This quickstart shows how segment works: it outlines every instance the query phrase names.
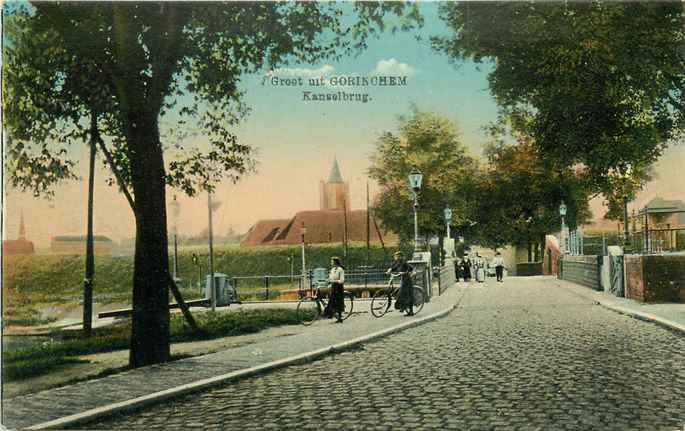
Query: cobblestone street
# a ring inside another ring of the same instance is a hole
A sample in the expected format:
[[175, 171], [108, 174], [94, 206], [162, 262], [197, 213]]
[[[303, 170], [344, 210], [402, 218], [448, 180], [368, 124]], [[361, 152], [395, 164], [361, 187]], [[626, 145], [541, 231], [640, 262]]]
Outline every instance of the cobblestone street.
[[465, 429], [684, 430], [685, 421], [685, 335], [606, 310], [556, 285], [552, 279], [510, 278], [502, 284], [471, 285], [458, 308], [445, 318], [387, 337], [356, 350], [333, 355], [310, 364], [290, 367], [162, 404], [132, 414], [82, 426], [88, 429], [369, 429]]

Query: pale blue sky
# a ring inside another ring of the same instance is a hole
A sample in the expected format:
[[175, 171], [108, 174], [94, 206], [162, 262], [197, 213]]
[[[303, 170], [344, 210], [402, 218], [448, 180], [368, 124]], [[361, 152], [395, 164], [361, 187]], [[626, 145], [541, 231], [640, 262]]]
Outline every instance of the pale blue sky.
[[[383, 35], [379, 40], [370, 40], [368, 49], [356, 58], [347, 58], [339, 62], [323, 62], [311, 65], [291, 64], [290, 69], [328, 70], [334, 75], [368, 76], [381, 63], [400, 73], [410, 72], [407, 87], [389, 87], [347, 88], [353, 92], [368, 92], [374, 100], [366, 103], [302, 102], [301, 88], [277, 88], [262, 85], [263, 73], [244, 77], [241, 87], [246, 91], [245, 101], [253, 111], [235, 131], [243, 142], [258, 148], [258, 172], [245, 178], [235, 185], [225, 183], [218, 187], [216, 200], [223, 202], [214, 218], [216, 233], [224, 233], [231, 227], [243, 233], [260, 218], [290, 218], [296, 211], [318, 209], [319, 181], [328, 177], [333, 158], [337, 156], [343, 178], [350, 183], [351, 208], [362, 208], [365, 203], [365, 174], [376, 137], [383, 131], [396, 131], [398, 115], [409, 113], [410, 104], [416, 104], [420, 109], [438, 112], [455, 121], [464, 132], [464, 142], [474, 155], [480, 155], [485, 138], [480, 128], [497, 117], [497, 107], [488, 90], [487, 75], [488, 65], [481, 65], [480, 70], [472, 63], [466, 62], [455, 68], [444, 55], [436, 53], [429, 47], [429, 36], [443, 33], [447, 30], [437, 16], [438, 3], [420, 3], [426, 22], [418, 32], [422, 37], [421, 42], [415, 39], [416, 32]], [[36, 241], [39, 247], [46, 247], [52, 235], [85, 233], [86, 181], [79, 181], [56, 188], [56, 200], [49, 202], [9, 190], [5, 200], [5, 237], [16, 238], [20, 209], [24, 210], [29, 239]], [[125, 200], [115, 189], [104, 186], [105, 173], [100, 171], [96, 180], [95, 211], [95, 232], [117, 239], [134, 236], [134, 220]], [[639, 196], [635, 206], [642, 205], [660, 191], [665, 198], [683, 198], [682, 189], [676, 185], [677, 171], [685, 161], [685, 147], [671, 149], [657, 167], [660, 177]], [[196, 234], [207, 226], [205, 195], [194, 199], [180, 197], [181, 209], [179, 233]], [[80, 164], [85, 179], [87, 164], [84, 159]]]

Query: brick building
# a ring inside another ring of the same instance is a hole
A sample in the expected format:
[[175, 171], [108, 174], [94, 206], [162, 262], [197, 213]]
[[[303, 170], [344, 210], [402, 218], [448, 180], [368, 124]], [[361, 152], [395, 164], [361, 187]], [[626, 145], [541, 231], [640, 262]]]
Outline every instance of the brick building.
[[18, 237], [14, 240], [3, 240], [2, 242], [3, 254], [8, 256], [11, 255], [29, 255], [34, 254], [34, 244], [26, 239], [26, 231], [24, 221], [23, 212], [22, 210], [20, 217], [20, 224]]
[[[86, 235], [63, 235], [61, 236], [56, 236], [51, 238], [51, 252], [58, 254], [85, 254], [86, 246]], [[108, 237], [101, 235], [94, 235], [93, 240], [94, 252], [97, 254], [112, 254], [114, 247], [114, 242]]]
[[[349, 186], [342, 178], [337, 160], [335, 159], [327, 182], [320, 181], [320, 210], [299, 211], [291, 218], [260, 220], [251, 227], [241, 242], [241, 246], [278, 245], [299, 244], [302, 239], [302, 227], [306, 227], [305, 242], [310, 243], [339, 243], [345, 240], [353, 242], [365, 242], [367, 235], [367, 210], [350, 210], [349, 205]], [[375, 219], [371, 215], [368, 219], [369, 225], [369, 240], [373, 243], [388, 242], [393, 243], [397, 242], [397, 235], [388, 231], [382, 231]]]

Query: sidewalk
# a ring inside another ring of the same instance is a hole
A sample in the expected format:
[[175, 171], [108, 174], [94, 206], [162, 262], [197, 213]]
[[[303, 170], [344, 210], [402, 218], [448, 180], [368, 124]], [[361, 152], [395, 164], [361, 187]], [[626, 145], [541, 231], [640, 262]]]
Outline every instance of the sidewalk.
[[593, 290], [589, 288], [570, 282], [549, 277], [555, 280], [558, 286], [570, 290], [576, 294], [593, 301], [606, 308], [638, 319], [658, 324], [667, 328], [685, 333], [685, 304], [679, 303], [644, 303], [634, 300], [617, 297], [606, 292]]
[[466, 290], [453, 287], [444, 292], [442, 296], [433, 298], [416, 317], [407, 317], [397, 312], [392, 312], [380, 319], [375, 318], [369, 313], [370, 301], [355, 300], [354, 314], [341, 325], [334, 324], [329, 320], [322, 320], [309, 327], [298, 326], [295, 334], [285, 337], [256, 342], [247, 346], [137, 369], [98, 379], [3, 400], [2, 409], [4, 427], [28, 429], [63, 428], [70, 424], [82, 423], [97, 417], [141, 406], [295, 363], [307, 362], [328, 354], [351, 348], [358, 345], [446, 315], [456, 307]]

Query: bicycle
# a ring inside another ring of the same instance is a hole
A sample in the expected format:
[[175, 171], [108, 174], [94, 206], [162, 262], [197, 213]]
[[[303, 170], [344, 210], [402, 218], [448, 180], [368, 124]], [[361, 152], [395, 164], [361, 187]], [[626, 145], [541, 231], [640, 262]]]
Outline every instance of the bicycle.
[[[386, 287], [375, 292], [371, 302], [371, 312], [373, 316], [379, 318], [385, 315], [390, 309], [393, 299], [396, 301], [399, 295], [400, 285], [395, 286], [395, 280], [406, 273], [395, 273], [390, 276], [388, 284]], [[426, 297], [423, 289], [412, 284], [412, 292], [413, 302], [411, 305], [410, 314], [416, 314], [421, 311], [424, 305]]]
[[[308, 326], [312, 324], [321, 317], [328, 303], [329, 299], [323, 296], [321, 292], [321, 285], [317, 285], [315, 295], [306, 296], [300, 299], [297, 306], [297, 313], [298, 319], [303, 325]], [[351, 292], [344, 291], [343, 293], [344, 309], [341, 316], [342, 320], [346, 320], [353, 312], [354, 300], [354, 296]]]

